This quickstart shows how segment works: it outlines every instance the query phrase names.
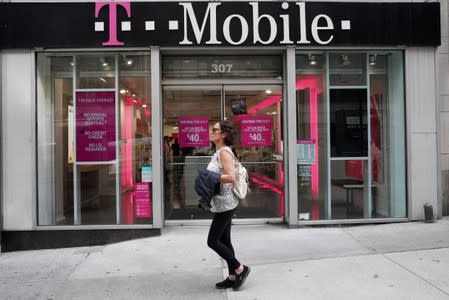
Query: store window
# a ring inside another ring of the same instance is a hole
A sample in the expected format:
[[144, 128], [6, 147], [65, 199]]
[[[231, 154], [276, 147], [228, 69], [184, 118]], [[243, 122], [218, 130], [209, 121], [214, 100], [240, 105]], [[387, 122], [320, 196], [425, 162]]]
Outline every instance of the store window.
[[298, 53], [296, 57], [296, 81], [298, 200], [298, 221], [406, 217], [405, 156], [405, 137], [403, 63], [402, 51], [364, 52], [342, 52], [322, 52]]
[[151, 110], [150, 101], [151, 90], [150, 57], [148, 53], [124, 52], [122, 53], [93, 53], [53, 54], [43, 53], [38, 55], [37, 89], [38, 93], [38, 126], [37, 130], [38, 150], [38, 225], [96, 225], [119, 224], [152, 224]]

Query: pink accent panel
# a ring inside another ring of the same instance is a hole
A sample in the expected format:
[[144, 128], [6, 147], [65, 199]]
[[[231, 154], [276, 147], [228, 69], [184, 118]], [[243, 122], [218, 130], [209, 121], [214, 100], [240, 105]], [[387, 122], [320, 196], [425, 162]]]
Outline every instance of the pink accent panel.
[[323, 92], [322, 81], [322, 77], [318, 75], [310, 75], [308, 76], [304, 76], [296, 81], [296, 90], [305, 89], [309, 89], [310, 93], [309, 94], [310, 97], [309, 102], [310, 112], [309, 116], [310, 120], [310, 139], [315, 141], [315, 163], [311, 167], [311, 181], [312, 203], [311, 216], [312, 220], [320, 220], [320, 214], [318, 201], [319, 191], [319, 159], [318, 152], [319, 154], [318, 139], [318, 95]]
[[266, 108], [270, 106], [275, 104], [280, 101], [281, 97], [282, 96], [271, 96], [273, 97], [269, 97], [263, 100], [257, 104], [253, 106], [248, 109], [248, 114], [254, 114], [258, 111]]
[[362, 180], [363, 182], [364, 178], [362, 170], [363, 172], [363, 161], [357, 160], [348, 160], [346, 161], [345, 162], [345, 175], [351, 177], [355, 179]]
[[311, 139], [315, 142], [315, 163], [311, 167], [311, 172], [312, 178], [311, 182], [312, 198], [312, 215], [311, 213], [312, 220], [320, 220], [319, 206], [317, 202], [319, 194], [319, 164], [318, 155], [319, 151], [318, 146], [318, 107], [317, 90], [315, 87], [311, 89], [310, 98], [310, 135]]
[[209, 147], [209, 137], [208, 133], [209, 129], [209, 125], [208, 117], [198, 116], [192, 117], [178, 117], [179, 135], [179, 142], [181, 148], [192, 147]]
[[115, 146], [115, 92], [76, 92], [76, 158], [77, 162], [89, 162], [110, 161], [115, 160], [116, 155]]
[[97, 2], [95, 8], [95, 17], [98, 18], [99, 12], [104, 5], [109, 6], [109, 40], [101, 45], [108, 46], [120, 46], [125, 44], [117, 40], [117, 6], [122, 6], [126, 11], [128, 17], [131, 17], [131, 10], [129, 2]]
[[133, 192], [126, 192], [122, 194], [121, 217], [122, 218], [121, 223], [124, 224], [133, 224], [134, 222], [133, 198]]
[[381, 127], [381, 115], [379, 107], [380, 103], [381, 95], [377, 94], [370, 97], [370, 106], [371, 136], [371, 142], [370, 142], [372, 161], [372, 181], [381, 182], [383, 181], [382, 160], [382, 150]]
[[272, 118], [269, 116], [250, 116], [246, 115], [241, 117], [241, 144], [243, 147], [262, 146], [272, 146], [272, 129], [273, 131]]
[[122, 119], [122, 140], [125, 142], [121, 144], [122, 151], [121, 152], [121, 179], [122, 189], [130, 188], [133, 187], [132, 165], [133, 161], [133, 152], [132, 148], [133, 144], [132, 130], [133, 110], [132, 101], [130, 104], [128, 97], [125, 101], [124, 109]]

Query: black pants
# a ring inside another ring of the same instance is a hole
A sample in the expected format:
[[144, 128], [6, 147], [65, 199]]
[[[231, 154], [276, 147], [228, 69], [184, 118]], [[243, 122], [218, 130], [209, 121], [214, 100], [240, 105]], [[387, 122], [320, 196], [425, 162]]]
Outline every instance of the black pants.
[[226, 260], [228, 267], [229, 273], [230, 275], [235, 274], [235, 270], [240, 266], [240, 262], [235, 258], [235, 254], [234, 249], [231, 242], [231, 232], [232, 216], [234, 215], [235, 209], [232, 210], [218, 213], [215, 213], [212, 222], [209, 232], [208, 237], [207, 243], [209, 247], [215, 251], [221, 257]]

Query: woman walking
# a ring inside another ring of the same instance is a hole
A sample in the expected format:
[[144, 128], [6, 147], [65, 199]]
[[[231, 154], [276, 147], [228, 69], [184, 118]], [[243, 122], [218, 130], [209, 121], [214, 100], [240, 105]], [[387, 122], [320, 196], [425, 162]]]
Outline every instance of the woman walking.
[[232, 128], [232, 123], [225, 120], [216, 123], [210, 132], [210, 140], [215, 145], [216, 151], [206, 169], [222, 174], [220, 180], [221, 185], [219, 194], [215, 195], [212, 199], [211, 204], [211, 210], [214, 214], [208, 237], [208, 246], [224, 259], [227, 263], [229, 272], [229, 276], [223, 281], [216, 284], [216, 289], [223, 289], [231, 287], [236, 290], [242, 286], [250, 272], [250, 267], [243, 265], [236, 259], [234, 249], [231, 242], [231, 228], [232, 218], [238, 204], [238, 199], [234, 194], [232, 190], [233, 184], [235, 180], [235, 157], [232, 151], [231, 147], [233, 143]]

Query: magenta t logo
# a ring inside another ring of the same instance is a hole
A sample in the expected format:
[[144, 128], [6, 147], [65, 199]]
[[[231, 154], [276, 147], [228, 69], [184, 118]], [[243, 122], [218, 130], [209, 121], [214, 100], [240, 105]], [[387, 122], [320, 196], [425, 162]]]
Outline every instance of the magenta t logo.
[[132, 17], [131, 16], [130, 2], [98, 2], [95, 6], [95, 18], [98, 18], [99, 13], [102, 7], [107, 6], [109, 7], [109, 39], [107, 42], [103, 42], [102, 45], [107, 46], [117, 46], [124, 45], [124, 43], [117, 40], [117, 6], [122, 6], [126, 11], [128, 17]]

